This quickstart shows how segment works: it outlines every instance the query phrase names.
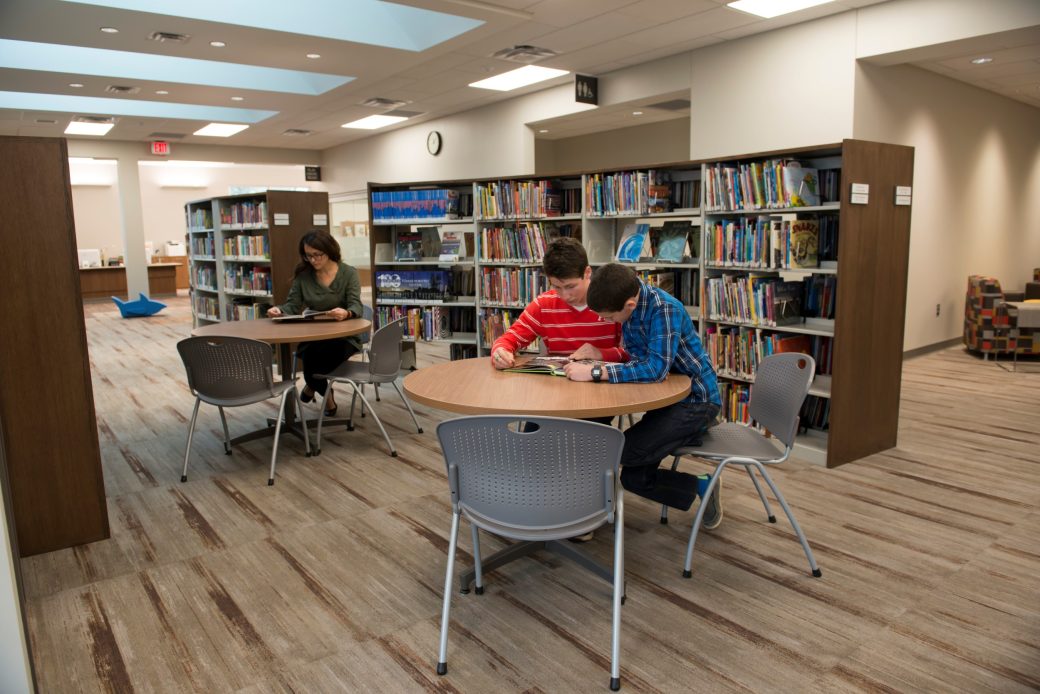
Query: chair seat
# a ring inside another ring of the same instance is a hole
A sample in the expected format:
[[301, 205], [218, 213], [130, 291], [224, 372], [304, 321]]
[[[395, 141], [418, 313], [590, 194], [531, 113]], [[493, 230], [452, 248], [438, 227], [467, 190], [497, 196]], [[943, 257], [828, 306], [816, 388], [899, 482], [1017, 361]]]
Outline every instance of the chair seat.
[[233, 398], [216, 398], [199, 393], [198, 394], [199, 399], [208, 404], [223, 407], [235, 407], [247, 405], [264, 401], [273, 397], [280, 396], [286, 391], [295, 387], [295, 383], [291, 381], [278, 381], [272, 383], [272, 387], [270, 391], [264, 390]]
[[320, 378], [335, 379], [344, 379], [356, 382], [375, 383], [387, 383], [397, 379], [398, 373], [381, 375], [371, 373], [369, 363], [353, 361], [343, 361], [335, 370], [326, 375], [316, 375]]
[[532, 527], [520, 528], [515, 525], [504, 524], [486, 516], [478, 513], [461, 503], [460, 509], [464, 517], [475, 525], [486, 531], [505, 538], [524, 541], [549, 541], [567, 539], [593, 531], [608, 522], [606, 514], [601, 512], [589, 517], [572, 523], [545, 528]]
[[701, 445], [685, 447], [676, 450], [673, 455], [687, 455], [717, 459], [735, 456], [747, 457], [763, 462], [782, 459], [783, 451], [770, 439], [748, 426], [734, 422], [724, 422], [710, 429], [703, 435]]

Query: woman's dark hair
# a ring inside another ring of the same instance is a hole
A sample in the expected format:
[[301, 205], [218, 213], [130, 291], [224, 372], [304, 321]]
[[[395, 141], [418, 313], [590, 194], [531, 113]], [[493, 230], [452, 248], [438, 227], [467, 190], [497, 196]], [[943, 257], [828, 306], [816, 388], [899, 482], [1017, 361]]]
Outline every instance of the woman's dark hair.
[[615, 313], [620, 311], [624, 308], [626, 301], [638, 295], [640, 288], [640, 281], [635, 273], [631, 268], [615, 263], [611, 263], [600, 267], [594, 271], [587, 293], [587, 303], [589, 308], [596, 312], [606, 312]]
[[549, 244], [543, 259], [543, 269], [547, 277], [562, 280], [583, 278], [585, 270], [588, 265], [588, 259], [586, 251], [579, 240], [571, 237], [561, 237], [554, 240]]
[[313, 268], [306, 258], [305, 245], [326, 254], [330, 260], [338, 265], [341, 260], [341, 252], [338, 242], [326, 231], [315, 229], [305, 234], [299, 241], [298, 250], [300, 261], [294, 271], [294, 278], [298, 277], [305, 272]]

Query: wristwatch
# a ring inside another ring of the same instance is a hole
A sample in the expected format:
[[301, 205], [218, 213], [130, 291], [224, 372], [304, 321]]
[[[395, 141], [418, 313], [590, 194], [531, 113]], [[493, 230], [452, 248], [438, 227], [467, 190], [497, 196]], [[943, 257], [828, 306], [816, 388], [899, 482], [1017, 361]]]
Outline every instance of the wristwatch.
[[602, 366], [598, 365], [594, 365], [591, 371], [591, 375], [593, 382], [601, 382], [603, 374], [602, 370]]

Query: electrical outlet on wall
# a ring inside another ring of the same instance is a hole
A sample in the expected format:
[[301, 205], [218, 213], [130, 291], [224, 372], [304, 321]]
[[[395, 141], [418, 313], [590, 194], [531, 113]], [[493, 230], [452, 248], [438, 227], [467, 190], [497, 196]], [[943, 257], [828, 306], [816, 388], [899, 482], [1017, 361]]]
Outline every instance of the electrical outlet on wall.
[[936, 314], [935, 312], [936, 317], [940, 316], [941, 306], [941, 304], [937, 303], [936, 306]]

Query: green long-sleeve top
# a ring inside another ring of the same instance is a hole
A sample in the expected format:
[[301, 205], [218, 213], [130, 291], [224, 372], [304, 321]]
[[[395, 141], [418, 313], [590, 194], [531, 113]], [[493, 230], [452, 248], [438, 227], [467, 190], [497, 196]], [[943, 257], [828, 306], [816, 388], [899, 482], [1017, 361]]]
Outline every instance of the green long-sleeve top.
[[[335, 278], [327, 288], [319, 283], [313, 270], [306, 270], [294, 280], [285, 303], [277, 307], [286, 315], [300, 314], [306, 308], [314, 310], [329, 310], [340, 307], [350, 311], [354, 317], [363, 317], [359, 274], [355, 268], [344, 263], [340, 263]], [[360, 350], [360, 340], [356, 337], [346, 338]]]

